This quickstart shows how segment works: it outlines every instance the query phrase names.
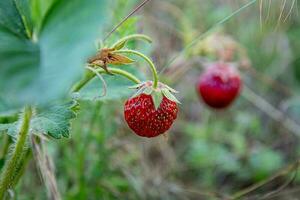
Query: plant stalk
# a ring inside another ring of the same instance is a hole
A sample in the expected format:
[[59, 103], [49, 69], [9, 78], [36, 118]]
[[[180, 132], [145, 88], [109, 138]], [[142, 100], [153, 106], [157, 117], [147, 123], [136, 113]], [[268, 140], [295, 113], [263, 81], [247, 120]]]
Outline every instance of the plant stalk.
[[150, 43], [152, 42], [151, 38], [148, 37], [148, 36], [141, 34], [133, 34], [122, 38], [115, 43], [112, 47], [113, 49], [120, 44], [124, 42], [129, 40], [136, 39], [142, 40]]
[[31, 107], [27, 106], [24, 111], [23, 121], [20, 130], [18, 137], [10, 158], [6, 163], [3, 169], [0, 180], [0, 199], [4, 199], [4, 197], [7, 191], [13, 187], [15, 180], [16, 177], [21, 166], [20, 167], [20, 162], [24, 153], [26, 143], [30, 125], [30, 121], [32, 113], [32, 111]]
[[[124, 70], [119, 69], [115, 68], [108, 68], [108, 71], [114, 74], [117, 74], [122, 76], [133, 82], [138, 84], [142, 82], [136, 77], [132, 74]], [[90, 81], [97, 75], [89, 72], [85, 74], [84, 78], [73, 87], [72, 92], [77, 92], [81, 89]], [[100, 68], [96, 70], [102, 74], [102, 73], [106, 73], [106, 71], [104, 69]]]
[[151, 69], [153, 76], [153, 87], [154, 89], [157, 88], [158, 84], [158, 74], [156, 68], [154, 64], [148, 57], [141, 53], [137, 51], [133, 50], [132, 50], [126, 49], [128, 50], [118, 50], [113, 52], [117, 53], [121, 53], [134, 54], [144, 59], [149, 65]]

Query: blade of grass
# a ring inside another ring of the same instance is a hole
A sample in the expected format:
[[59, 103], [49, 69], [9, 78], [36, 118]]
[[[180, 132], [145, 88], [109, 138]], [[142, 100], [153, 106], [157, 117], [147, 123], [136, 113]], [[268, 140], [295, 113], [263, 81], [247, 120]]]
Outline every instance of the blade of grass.
[[33, 154], [34, 157], [43, 181], [47, 189], [47, 194], [49, 199], [57, 200], [61, 200], [62, 199], [58, 189], [57, 182], [55, 175], [55, 173], [53, 167], [54, 165], [52, 159], [48, 153], [46, 151], [44, 147], [45, 145], [43, 139], [33, 135], [31, 137], [32, 150]]
[[268, 5], [268, 9], [267, 13], [266, 22], [268, 21], [270, 17], [271, 7], [271, 0], [269, 0]]
[[260, 24], [261, 30], [263, 25], [262, 21], [262, 17], [263, 13], [262, 14], [263, 10], [263, 0], [260, 0], [259, 6], [260, 14]]
[[295, 4], [296, 0], [293, 0], [292, 4], [289, 11], [287, 15], [284, 19], [283, 22], [287, 22], [285, 21], [290, 17]]
[[287, 0], [284, 0], [284, 1], [281, 8], [280, 15], [277, 22], [276, 29], [277, 30], [280, 24], [281, 20], [283, 16], [284, 11], [286, 4]]
[[141, 3], [132, 11], [119, 23], [109, 32], [103, 40], [103, 42], [110, 37], [110, 35], [116, 31], [123, 23], [135, 13], [140, 9], [147, 3], [152, 0], [145, 0]]

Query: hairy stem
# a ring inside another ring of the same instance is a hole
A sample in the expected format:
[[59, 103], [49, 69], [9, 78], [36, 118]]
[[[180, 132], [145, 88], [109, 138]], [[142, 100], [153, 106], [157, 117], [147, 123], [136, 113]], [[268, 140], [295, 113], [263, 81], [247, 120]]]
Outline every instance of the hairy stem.
[[145, 60], [149, 65], [151, 69], [153, 76], [153, 88], [157, 88], [158, 84], [158, 74], [156, 68], [154, 64], [148, 57], [141, 53], [137, 51], [131, 50], [118, 50], [113, 52], [118, 53], [122, 53], [133, 54], [139, 56]]
[[15, 186], [18, 182], [24, 173], [26, 169], [27, 165], [31, 158], [32, 154], [31, 148], [30, 150], [28, 147], [28, 150], [27, 148], [23, 154], [22, 158], [19, 162], [19, 166], [16, 172], [16, 175], [14, 179], [13, 186]]
[[17, 173], [19, 168], [20, 170], [20, 162], [22, 159], [29, 130], [30, 122], [31, 117], [32, 113], [31, 107], [25, 107], [24, 113], [23, 120], [18, 137], [10, 158], [6, 163], [4, 167], [1, 175], [0, 184], [0, 199], [4, 199], [4, 195], [6, 194], [7, 190], [11, 189], [13, 187]]
[[[108, 71], [114, 74], [116, 74], [120, 75], [137, 84], [141, 82], [139, 79], [132, 74], [124, 70], [119, 69], [115, 68], [108, 68]], [[97, 75], [93, 73], [86, 73], [85, 77], [73, 87], [72, 92], [77, 92], [81, 89], [90, 81]], [[100, 73], [106, 73], [106, 71], [104, 69], [100, 68], [96, 70]]]

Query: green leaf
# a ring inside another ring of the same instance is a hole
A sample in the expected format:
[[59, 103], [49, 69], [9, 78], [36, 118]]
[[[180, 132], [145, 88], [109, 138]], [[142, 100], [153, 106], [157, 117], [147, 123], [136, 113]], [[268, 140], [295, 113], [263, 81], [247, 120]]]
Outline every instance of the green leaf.
[[0, 133], [6, 132], [6, 133], [14, 138], [16, 138], [17, 134], [18, 134], [18, 130], [19, 124], [18, 122], [13, 122], [15, 123], [1, 124], [0, 125]]
[[[76, 94], [76, 98], [80, 99], [81, 100], [92, 100], [105, 101], [116, 100], [127, 97], [131, 96], [134, 91], [133, 90], [128, 88], [129, 87], [134, 83], [121, 76], [117, 75], [113, 75], [113, 76], [104, 74], [103, 76], [107, 85], [107, 92], [106, 96], [102, 97], [99, 97], [99, 94], [102, 94], [103, 90], [101, 83], [98, 79], [95, 78]], [[119, 68], [121, 68], [135, 75], [140, 79], [143, 80], [145, 79], [143, 75], [136, 68], [129, 66], [122, 66]]]
[[105, 0], [77, 0], [69, 1], [65, 0], [59, 2], [48, 14], [44, 21], [40, 37], [41, 57], [45, 58], [40, 69], [40, 85], [44, 86], [40, 90], [46, 90], [48, 95], [43, 95], [42, 103], [50, 99], [67, 94], [70, 88], [83, 72], [83, 67], [86, 62], [87, 57], [94, 51], [94, 41], [100, 34], [101, 28], [103, 29], [104, 22], [106, 21], [106, 9], [107, 11]]
[[96, 50], [93, 45], [96, 38], [100, 36], [102, 32], [104, 23], [106, 22], [107, 1], [103, 0], [76, 0], [70, 1], [66, 0], [58, 1], [49, 9], [45, 16], [36, 43], [26, 38], [26, 32], [20, 15], [12, 0], [1, 0], [0, 7], [0, 97], [15, 107], [20, 108], [27, 104], [39, 104], [44, 105], [54, 100], [65, 98], [74, 82], [80, 78], [87, 58]]
[[42, 21], [43, 21], [46, 14], [49, 10], [58, 0], [31, 0], [30, 3], [31, 12], [32, 22], [39, 31], [40, 26], [42, 25]]
[[[48, 108], [36, 111], [39, 112], [31, 119], [30, 130], [30, 134], [43, 134], [48, 135], [56, 139], [60, 139], [60, 138], [64, 137], [68, 138], [70, 134], [71, 120], [75, 118], [78, 105], [76, 102], [70, 102], [65, 104], [59, 105], [54, 105]], [[0, 132], [7, 131], [7, 134], [15, 138], [18, 134], [19, 128], [19, 123], [23, 120], [19, 119], [19, 121], [13, 123], [7, 124], [0, 124]]]
[[31, 16], [30, 4], [30, 0], [14, 0], [16, 7], [19, 12], [19, 14], [22, 20], [26, 33], [28, 37], [31, 37], [33, 32], [33, 24]]
[[155, 110], [156, 108], [157, 110], [160, 105], [162, 101], [163, 97], [163, 96], [162, 92], [154, 92], [156, 91], [152, 92], [152, 94], [151, 94], [155, 108]]
[[32, 132], [43, 133], [49, 135], [54, 138], [59, 139], [62, 137], [64, 137], [68, 138], [71, 124], [70, 120], [75, 118], [76, 117], [76, 113], [74, 112], [73, 108], [77, 106], [77, 104], [73, 102], [72, 102], [62, 105], [57, 105], [44, 110], [39, 114], [32, 119], [31, 126]]
[[16, 125], [15, 123], [11, 123], [7, 124], [0, 124], [0, 132], [3, 132], [9, 130], [9, 128]]
[[27, 34], [26, 33], [25, 27], [23, 23], [22, 18], [16, 6], [16, 1], [10, 0], [1, 0], [0, 3], [0, 27], [10, 33], [21, 38], [26, 38]]
[[38, 65], [39, 59], [37, 55], [39, 54], [39, 49], [37, 45], [23, 38], [18, 37], [17, 35], [13, 34], [6, 29], [0, 26], [0, 96], [3, 100], [11, 105], [20, 106], [21, 103], [27, 102], [31, 98], [29, 93], [25, 93], [24, 89], [28, 88], [29, 85], [33, 85], [35, 77], [38, 77]]

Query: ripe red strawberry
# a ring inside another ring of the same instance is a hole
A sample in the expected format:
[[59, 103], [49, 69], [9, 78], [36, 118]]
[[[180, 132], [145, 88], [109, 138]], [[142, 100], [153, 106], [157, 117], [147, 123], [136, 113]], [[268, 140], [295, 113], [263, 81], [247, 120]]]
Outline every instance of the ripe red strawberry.
[[177, 116], [178, 111], [177, 102], [173, 101], [168, 98], [160, 91], [162, 98], [158, 107], [156, 108], [152, 95], [142, 93], [126, 101], [125, 105], [124, 110], [125, 119], [129, 127], [138, 135], [144, 137], [154, 137], [164, 133], [170, 128]]
[[225, 108], [231, 104], [235, 99], [239, 93], [242, 83], [239, 72], [232, 66], [226, 63], [214, 63], [210, 65], [200, 77], [196, 85], [196, 88], [199, 94], [202, 98], [204, 102], [208, 105], [213, 108], [220, 109]]

